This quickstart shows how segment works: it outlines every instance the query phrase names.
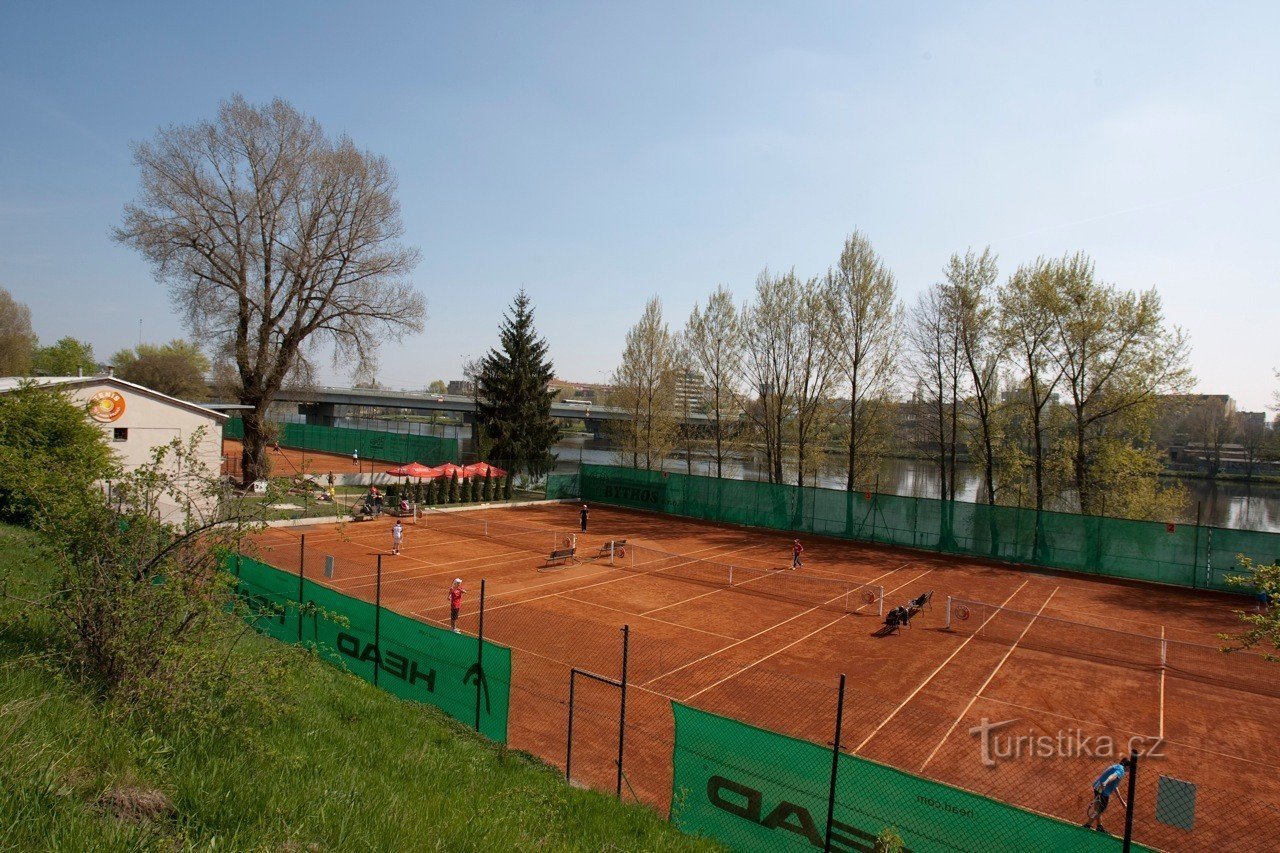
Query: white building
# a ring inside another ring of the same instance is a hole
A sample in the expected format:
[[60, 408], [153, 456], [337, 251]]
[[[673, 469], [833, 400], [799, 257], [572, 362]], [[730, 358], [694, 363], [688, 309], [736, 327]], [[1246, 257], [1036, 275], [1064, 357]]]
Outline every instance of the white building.
[[[0, 394], [12, 391], [28, 380], [42, 386], [55, 386], [66, 392], [71, 399], [86, 406], [93, 421], [98, 425], [126, 473], [150, 461], [154, 450], [177, 439], [184, 444], [203, 426], [204, 430], [197, 452], [207, 478], [215, 478], [220, 474], [222, 427], [228, 416], [194, 404], [180, 400], [118, 378], [105, 376], [71, 377], [0, 378]], [[170, 496], [161, 502], [160, 511], [162, 517], [177, 522], [178, 502]], [[198, 504], [197, 511], [207, 518], [217, 507], [207, 500]]]

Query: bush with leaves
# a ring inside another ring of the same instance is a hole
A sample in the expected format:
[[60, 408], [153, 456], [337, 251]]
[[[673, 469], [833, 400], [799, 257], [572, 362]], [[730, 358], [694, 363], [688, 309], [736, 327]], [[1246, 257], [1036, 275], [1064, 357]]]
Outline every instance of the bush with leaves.
[[1254, 593], [1254, 606], [1252, 611], [1237, 611], [1237, 616], [1247, 627], [1240, 635], [1222, 634], [1218, 637], [1224, 641], [1223, 651], [1230, 652], [1250, 649], [1260, 646], [1271, 647], [1263, 655], [1270, 661], [1280, 663], [1280, 601], [1280, 557], [1269, 565], [1256, 563], [1246, 555], [1240, 554], [1236, 558], [1243, 570], [1243, 574], [1228, 576], [1228, 583]]
[[[155, 450], [150, 461], [123, 475], [106, 467], [106, 441], [83, 408], [54, 392], [22, 390], [0, 402], [0, 488], [18, 498], [22, 521], [38, 534], [49, 570], [39, 587], [0, 577], [2, 594], [18, 604], [19, 618], [48, 628], [36, 662], [64, 673], [100, 699], [158, 726], [192, 726], [211, 733], [245, 725], [278, 705], [264, 658], [236, 654], [238, 643], [252, 632], [234, 591], [235, 578], [220, 569], [226, 555], [240, 549], [246, 534], [257, 527], [244, 513], [262, 504], [226, 495], [218, 479], [209, 477], [200, 447], [204, 430]], [[33, 432], [75, 439], [86, 463], [111, 476], [109, 491], [83, 482], [85, 474], [70, 465], [53, 465], [66, 450], [43, 445]], [[177, 506], [176, 522], [161, 521], [161, 510]], [[96, 448], [86, 440], [91, 432], [102, 445]]]

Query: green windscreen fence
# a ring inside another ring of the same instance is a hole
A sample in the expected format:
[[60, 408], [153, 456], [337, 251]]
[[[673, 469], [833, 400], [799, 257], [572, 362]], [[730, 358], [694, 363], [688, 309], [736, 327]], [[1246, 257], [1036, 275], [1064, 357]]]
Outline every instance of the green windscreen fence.
[[559, 474], [549, 479], [548, 496], [579, 497], [583, 500], [723, 522], [910, 547], [1108, 576], [1200, 588], [1241, 591], [1225, 582], [1228, 575], [1239, 573], [1236, 556], [1239, 552], [1265, 564], [1280, 558], [1280, 534], [1110, 518], [909, 497], [714, 478], [610, 466], [582, 465], [576, 481]]
[[403, 699], [432, 704], [466, 725], [474, 725], [479, 699], [481, 733], [495, 741], [506, 743], [511, 675], [510, 649], [485, 641], [481, 652], [476, 638], [458, 634], [384, 609], [379, 614], [374, 604], [342, 594], [320, 584], [302, 580], [302, 604], [316, 606], [298, 609], [299, 578], [245, 556], [228, 558], [227, 569], [238, 575], [238, 595], [247, 605], [256, 629], [281, 641], [313, 646], [321, 657]]
[[[429, 465], [435, 465], [448, 461], [457, 462], [459, 458], [458, 441], [454, 439], [377, 430], [277, 422], [280, 445], [287, 447], [331, 453], [348, 456], [357, 451], [362, 458], [402, 463], [414, 461]], [[243, 439], [243, 419], [231, 417], [223, 427], [223, 436], [230, 439]]]
[[[682, 831], [710, 836], [739, 851], [823, 850], [825, 844], [832, 762], [832, 750], [673, 702], [675, 729], [672, 820]], [[838, 761], [831, 851], [870, 851], [882, 830], [893, 829], [909, 851], [981, 851], [1002, 850], [1050, 853], [1120, 850], [1119, 839], [841, 752]]]

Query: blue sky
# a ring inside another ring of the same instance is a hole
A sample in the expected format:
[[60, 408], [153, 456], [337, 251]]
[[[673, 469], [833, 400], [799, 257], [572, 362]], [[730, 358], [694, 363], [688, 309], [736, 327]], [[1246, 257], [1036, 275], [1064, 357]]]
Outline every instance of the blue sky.
[[512, 3], [443, 4], [217, 3], [50, 4], [7, 1], [0, 12], [0, 282], [29, 306], [42, 341], [69, 334], [89, 340], [103, 357], [138, 340], [165, 340], [184, 332], [141, 258], [107, 238], [138, 183], [127, 145], [164, 125], [206, 118], [233, 91], [259, 102], [278, 95], [390, 160], [397, 170], [408, 240], [423, 250], [416, 281], [430, 303], [426, 332], [384, 351], [379, 381], [396, 388], [458, 376], [460, 362], [494, 343], [498, 314], [522, 285], [531, 293], [561, 377], [596, 382], [616, 365], [625, 331], [650, 295], [659, 294], [673, 327], [720, 282], [746, 298], [762, 266], [817, 275], [834, 261], [849, 230], [866, 231], [896, 273], [908, 301], [936, 279], [950, 252], [991, 244], [1005, 273], [1036, 256], [1083, 250], [1094, 256], [1100, 277], [1128, 288], [1159, 287], [1169, 319], [1190, 331], [1201, 390], [1230, 393], [1248, 410], [1270, 404], [1280, 322], [1280, 82], [1275, 54], [1280, 4]]

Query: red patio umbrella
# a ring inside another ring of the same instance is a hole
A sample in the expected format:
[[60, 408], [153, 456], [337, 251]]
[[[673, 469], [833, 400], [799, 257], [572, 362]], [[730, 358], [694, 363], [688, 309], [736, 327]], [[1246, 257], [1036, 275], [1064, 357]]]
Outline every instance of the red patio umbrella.
[[507, 472], [505, 470], [486, 462], [478, 462], [463, 467], [463, 470], [468, 477], [478, 477], [483, 478], [487, 475], [494, 477], [506, 476]]
[[437, 470], [421, 464], [415, 461], [387, 470], [387, 474], [395, 476], [411, 477], [416, 479], [431, 478], [439, 475]]
[[432, 473], [426, 476], [450, 478], [456, 473], [460, 479], [467, 476], [465, 468], [450, 462], [446, 462], [441, 465], [427, 469]]

